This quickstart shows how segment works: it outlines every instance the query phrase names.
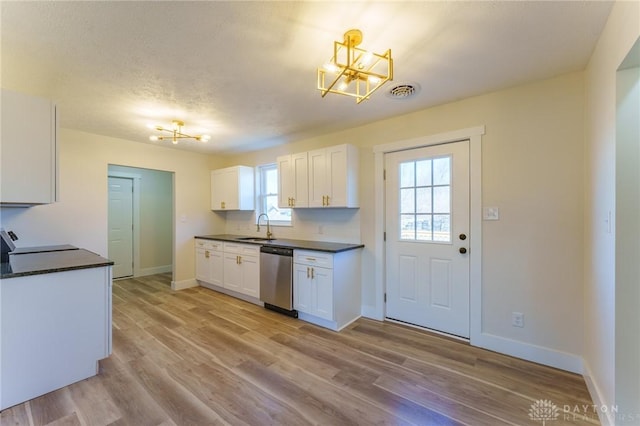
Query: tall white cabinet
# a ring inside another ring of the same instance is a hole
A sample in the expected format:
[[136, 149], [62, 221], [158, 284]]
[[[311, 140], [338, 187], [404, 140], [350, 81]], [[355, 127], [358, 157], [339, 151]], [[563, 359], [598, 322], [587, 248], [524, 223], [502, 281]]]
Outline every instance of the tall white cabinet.
[[246, 166], [235, 166], [211, 171], [211, 209], [215, 211], [236, 210], [254, 210], [254, 168]]
[[51, 100], [27, 95], [3, 89], [1, 101], [2, 124], [1, 133], [0, 204], [4, 206], [26, 206], [52, 203], [57, 200], [57, 143], [56, 106]]

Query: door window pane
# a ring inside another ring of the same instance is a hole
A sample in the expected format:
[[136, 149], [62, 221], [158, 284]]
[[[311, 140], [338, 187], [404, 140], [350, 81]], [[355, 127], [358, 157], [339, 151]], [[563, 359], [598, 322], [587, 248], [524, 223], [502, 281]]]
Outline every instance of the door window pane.
[[428, 188], [416, 188], [416, 213], [432, 213], [432, 188], [426, 187]]
[[414, 219], [415, 219], [414, 215], [401, 215], [400, 218], [401, 235], [401, 239], [415, 239], [415, 224]]
[[432, 179], [432, 172], [431, 170], [432, 160], [422, 160], [416, 162], [416, 186], [427, 186], [431, 185]]
[[402, 163], [400, 166], [400, 187], [406, 188], [407, 187], [413, 187], [415, 184], [415, 165], [414, 161], [409, 163]]
[[450, 185], [450, 169], [451, 157], [443, 157], [439, 158], [433, 159], [433, 185]]
[[402, 240], [451, 242], [451, 156], [446, 156], [401, 163], [399, 168], [400, 186], [399, 191], [400, 201], [400, 235]]
[[400, 213], [415, 213], [415, 188], [409, 188], [407, 189], [401, 189], [401, 198]]
[[450, 213], [450, 186], [442, 186], [440, 187], [433, 187], [433, 196], [434, 200], [433, 207], [433, 213]]

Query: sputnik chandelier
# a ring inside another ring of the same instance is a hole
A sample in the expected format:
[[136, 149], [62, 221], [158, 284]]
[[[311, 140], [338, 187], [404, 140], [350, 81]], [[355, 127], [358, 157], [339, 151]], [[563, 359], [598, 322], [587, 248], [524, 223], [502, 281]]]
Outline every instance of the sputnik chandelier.
[[184, 125], [184, 122], [180, 120], [173, 120], [172, 123], [171, 128], [165, 128], [161, 126], [149, 126], [156, 130], [162, 132], [166, 132], [170, 135], [152, 135], [148, 138], [152, 141], [159, 141], [167, 139], [171, 140], [173, 144], [177, 144], [179, 139], [194, 139], [198, 141], [206, 142], [210, 140], [210, 135], [198, 135], [192, 136], [181, 132]]
[[334, 41], [334, 56], [322, 67], [317, 70], [317, 87], [321, 92], [323, 98], [328, 93], [333, 93], [355, 97], [357, 105], [364, 100], [369, 99], [370, 95], [388, 81], [393, 80], [393, 62], [390, 48], [383, 55], [364, 50], [358, 47], [362, 40], [362, 32], [357, 29], [351, 29], [344, 34], [344, 41]]

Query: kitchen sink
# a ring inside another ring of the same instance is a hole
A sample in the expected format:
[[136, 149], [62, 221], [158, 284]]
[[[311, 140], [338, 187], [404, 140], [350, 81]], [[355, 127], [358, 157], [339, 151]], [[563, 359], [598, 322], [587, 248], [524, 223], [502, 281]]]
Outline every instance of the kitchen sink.
[[236, 239], [240, 241], [255, 242], [274, 241], [274, 239], [271, 239], [259, 237], [241, 237]]

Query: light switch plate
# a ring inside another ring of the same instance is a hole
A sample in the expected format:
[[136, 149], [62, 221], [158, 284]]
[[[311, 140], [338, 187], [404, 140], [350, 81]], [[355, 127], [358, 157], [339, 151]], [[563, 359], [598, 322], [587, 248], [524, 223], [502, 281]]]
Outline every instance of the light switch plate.
[[485, 207], [483, 210], [483, 219], [486, 220], [499, 220], [499, 208], [497, 207]]

